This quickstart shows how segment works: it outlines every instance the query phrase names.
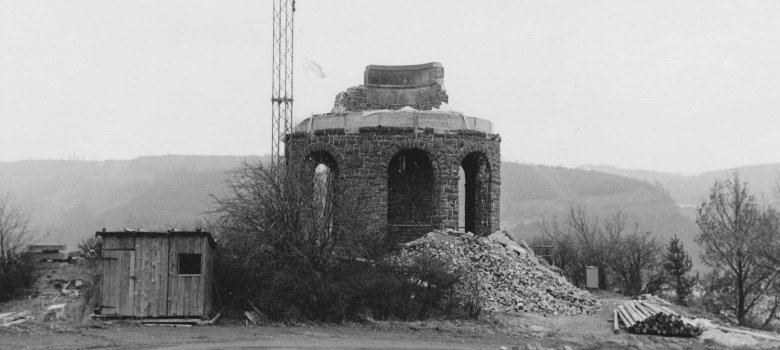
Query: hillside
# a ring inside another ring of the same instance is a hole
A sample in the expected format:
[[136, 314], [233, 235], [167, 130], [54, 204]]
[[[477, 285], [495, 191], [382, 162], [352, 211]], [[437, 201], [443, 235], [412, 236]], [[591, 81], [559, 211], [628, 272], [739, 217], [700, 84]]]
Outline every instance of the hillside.
[[716, 180], [722, 180], [730, 177], [735, 170], [739, 173], [740, 177], [747, 182], [751, 192], [759, 197], [763, 197], [770, 201], [775, 200], [774, 196], [780, 179], [780, 163], [737, 167], [739, 168], [716, 170], [694, 175], [684, 175], [672, 173], [630, 169], [625, 169], [609, 166], [600, 165], [596, 166], [591, 165], [579, 167], [584, 169], [619, 175], [652, 183], [659, 183], [668, 190], [670, 194], [681, 207], [694, 207], [702, 202], [707, 196], [711, 187]]
[[75, 249], [77, 243], [104, 227], [112, 229], [133, 228], [157, 229], [164, 230], [171, 228], [191, 228], [195, 221], [213, 205], [211, 195], [222, 196], [225, 192], [224, 182], [226, 171], [238, 167], [244, 160], [253, 158], [226, 156], [156, 156], [138, 158], [131, 160], [101, 161], [37, 161], [0, 162], [0, 193], [11, 192], [16, 200], [31, 212], [31, 217], [37, 232], [41, 234], [40, 242], [67, 244], [70, 249]]
[[[0, 192], [10, 190], [21, 203], [32, 211], [32, 218], [39, 232], [49, 234], [40, 241], [67, 244], [72, 250], [78, 242], [104, 227], [112, 229], [133, 228], [158, 229], [191, 228], [198, 218], [213, 206], [212, 195], [220, 196], [225, 193], [224, 181], [226, 172], [239, 166], [247, 158], [231, 156], [155, 156], [118, 161], [25, 161], [0, 163]], [[605, 216], [619, 209], [626, 214], [630, 224], [637, 222], [642, 228], [651, 230], [663, 240], [674, 234], [680, 235], [688, 247], [695, 248], [691, 240], [696, 231], [692, 223], [681, 216], [674, 202], [662, 188], [629, 178], [597, 172], [546, 166], [503, 163], [502, 168], [502, 225], [519, 237], [526, 238], [537, 234], [536, 222], [543, 217], [562, 213], [570, 203], [584, 203], [593, 214]]]
[[633, 228], [633, 224], [638, 224], [640, 229], [652, 231], [660, 242], [665, 243], [674, 235], [679, 236], [692, 256], [698, 257], [699, 248], [693, 240], [697, 232], [697, 228], [693, 222], [685, 217], [673, 199], [662, 186], [621, 176], [595, 171], [557, 167], [511, 163], [502, 163], [502, 194], [501, 215], [502, 225], [520, 238], [527, 239], [537, 234], [539, 230], [537, 224], [543, 217], [562, 216], [570, 204], [584, 205], [590, 214], [605, 217], [619, 210], [627, 217], [627, 228]]

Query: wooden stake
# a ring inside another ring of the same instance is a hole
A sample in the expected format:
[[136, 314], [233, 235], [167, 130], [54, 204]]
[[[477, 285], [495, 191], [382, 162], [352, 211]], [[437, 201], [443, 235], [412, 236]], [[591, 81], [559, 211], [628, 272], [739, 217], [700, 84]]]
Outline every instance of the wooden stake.
[[619, 333], [618, 316], [617, 308], [613, 309], [613, 329], [614, 334], [618, 334]]

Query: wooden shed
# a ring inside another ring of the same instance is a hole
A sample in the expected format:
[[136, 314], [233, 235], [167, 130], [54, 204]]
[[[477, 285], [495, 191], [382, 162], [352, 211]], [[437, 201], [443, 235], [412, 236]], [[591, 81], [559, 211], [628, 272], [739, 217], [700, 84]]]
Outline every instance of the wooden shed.
[[215, 241], [207, 231], [169, 231], [165, 232], [127, 231], [110, 232], [105, 230], [95, 233], [103, 239], [101, 254], [102, 263], [101, 298], [100, 315], [107, 316], [145, 318], [165, 317], [188, 318], [206, 318], [213, 312], [213, 264], [215, 249]]

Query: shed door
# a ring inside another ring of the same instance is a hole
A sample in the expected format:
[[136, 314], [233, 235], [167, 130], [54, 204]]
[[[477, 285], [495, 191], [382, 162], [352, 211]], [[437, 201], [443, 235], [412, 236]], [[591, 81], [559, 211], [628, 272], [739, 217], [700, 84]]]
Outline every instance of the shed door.
[[132, 310], [134, 302], [135, 268], [135, 252], [128, 250], [104, 250], [102, 260], [103, 267], [102, 286], [102, 293], [103, 299], [101, 305], [101, 313], [104, 315], [123, 315], [128, 316], [132, 315]]

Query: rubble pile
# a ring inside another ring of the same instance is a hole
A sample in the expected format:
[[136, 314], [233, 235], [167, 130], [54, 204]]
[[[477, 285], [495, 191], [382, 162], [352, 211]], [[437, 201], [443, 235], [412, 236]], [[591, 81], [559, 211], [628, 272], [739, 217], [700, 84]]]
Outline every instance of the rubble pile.
[[[430, 256], [446, 262], [455, 268], [464, 269], [473, 278], [485, 310], [501, 312], [531, 312], [558, 315], [573, 315], [588, 314], [594, 312], [598, 305], [598, 300], [585, 291], [579, 289], [568, 282], [565, 278], [549, 269], [528, 251], [527, 246], [523, 247], [503, 232], [497, 232], [487, 237], [477, 237], [470, 233], [460, 233], [449, 230], [445, 232], [432, 232], [421, 238], [403, 245], [400, 254], [401, 258], [408, 261], [418, 255]], [[464, 290], [465, 294], [474, 291]]]

